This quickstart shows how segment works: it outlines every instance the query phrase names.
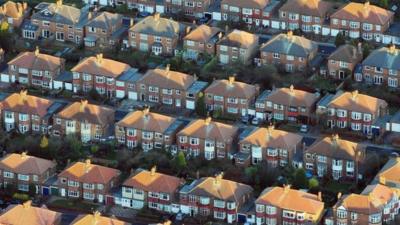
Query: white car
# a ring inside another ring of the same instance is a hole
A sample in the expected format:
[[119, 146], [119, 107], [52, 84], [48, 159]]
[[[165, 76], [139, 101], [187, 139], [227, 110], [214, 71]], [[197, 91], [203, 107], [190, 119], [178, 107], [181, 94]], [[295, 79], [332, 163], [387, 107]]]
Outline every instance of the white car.
[[303, 125], [305, 124], [301, 125], [300, 130], [300, 132], [305, 133], [309, 132], [308, 131], [308, 125]]

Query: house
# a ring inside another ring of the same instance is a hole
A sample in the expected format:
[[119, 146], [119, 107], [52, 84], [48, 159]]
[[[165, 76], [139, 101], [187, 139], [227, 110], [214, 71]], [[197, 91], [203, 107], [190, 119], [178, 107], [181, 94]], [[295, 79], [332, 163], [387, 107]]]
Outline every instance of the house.
[[136, 90], [136, 83], [143, 75], [144, 74], [138, 72], [140, 71], [136, 68], [130, 68], [121, 74], [120, 76], [116, 77], [115, 88], [116, 89], [115, 96], [116, 98], [121, 99], [126, 97], [133, 100], [138, 100], [138, 98]]
[[347, 128], [351, 130], [357, 132], [361, 132], [370, 135], [372, 132], [371, 126], [378, 118], [383, 116], [387, 114], [387, 110], [388, 104], [385, 100], [380, 99], [367, 95], [361, 94], [356, 90], [352, 92], [347, 92], [339, 93], [329, 102], [327, 106], [328, 110], [327, 119], [327, 126], [332, 129], [335, 128], [343, 129]]
[[32, 202], [30, 200], [22, 204], [14, 205], [9, 205], [5, 210], [0, 216], [0, 224], [24, 225], [26, 224], [35, 225], [43, 225], [43, 221], [46, 221], [47, 224], [57, 225], [61, 225], [61, 213], [47, 209], [46, 207], [40, 207], [32, 206]]
[[81, 102], [75, 102], [71, 103], [62, 110], [55, 115], [54, 116], [53, 130], [52, 134], [56, 136], [65, 135], [76, 135], [80, 138], [82, 142], [86, 143], [90, 141], [98, 141], [101, 139], [106, 138], [113, 134], [112, 128], [114, 123], [114, 117], [115, 111], [109, 107], [91, 104], [86, 100], [82, 100]]
[[199, 119], [195, 120], [190, 123], [180, 131], [177, 135], [177, 140], [178, 150], [182, 151], [186, 153], [195, 157], [200, 156], [204, 156], [205, 159], [210, 160], [216, 158], [226, 158], [231, 155], [231, 151], [233, 147], [234, 142], [238, 134], [238, 129], [236, 126], [225, 124], [218, 122], [211, 121], [211, 117], [204, 119]]
[[92, 224], [111, 225], [129, 225], [131, 224], [120, 220], [119, 220], [113, 216], [111, 217], [102, 216], [100, 212], [96, 211], [92, 214], [83, 214], [78, 216], [72, 221], [70, 225], [85, 225]]
[[376, 184], [374, 185], [368, 185], [361, 194], [351, 194], [342, 196], [339, 192], [337, 203], [332, 207], [332, 216], [325, 218], [325, 225], [342, 224], [346, 224], [350, 223], [355, 224], [387, 224], [393, 222], [398, 214], [399, 208], [399, 197], [392, 189], [380, 184]]
[[7, 63], [8, 65], [8, 82], [13, 82], [17, 81], [22, 84], [35, 87], [47, 89], [53, 89], [53, 83], [54, 79], [64, 72], [65, 68], [65, 59], [59, 57], [46, 54], [40, 52], [38, 47], [34, 52], [23, 52], [19, 54], [13, 59]]
[[185, 58], [195, 60], [199, 58], [199, 56], [209, 55], [213, 56], [216, 52], [216, 44], [222, 37], [222, 32], [219, 28], [215, 27], [211, 27], [207, 25], [203, 24], [194, 29], [188, 34], [183, 38], [183, 45], [185, 50], [184, 55]]
[[257, 117], [268, 120], [287, 121], [303, 123], [311, 123], [315, 120], [314, 115], [315, 110], [315, 106], [319, 98], [319, 93], [311, 93], [303, 90], [295, 89], [293, 85], [288, 88], [280, 88], [269, 91], [260, 95], [263, 99], [261, 101], [257, 100], [255, 107], [256, 107], [256, 111]]
[[54, 175], [56, 171], [56, 162], [36, 157], [27, 155], [28, 153], [24, 152], [20, 154], [14, 153], [8, 154], [0, 159], [0, 170], [3, 172], [0, 174], [1, 186], [6, 188], [8, 185], [12, 185], [16, 187], [19, 191], [28, 192], [30, 188], [35, 187], [35, 192], [41, 194], [42, 186], [48, 178]]
[[303, 37], [294, 35], [292, 31], [288, 31], [287, 34], [279, 34], [274, 37], [260, 47], [262, 64], [265, 65], [273, 64], [287, 72], [292, 72], [305, 71], [308, 67], [311, 61], [316, 55], [318, 51], [318, 45], [314, 42]]
[[[158, 1], [154, 0], [126, 0], [127, 7], [130, 9], [136, 9], [141, 13], [147, 13], [152, 14], [156, 12], [156, 5]], [[162, 13], [164, 12], [159, 12]]]
[[5, 98], [1, 103], [2, 121], [5, 130], [9, 132], [15, 129], [21, 133], [25, 133], [29, 132], [47, 134], [49, 127], [52, 123], [52, 119], [53, 115], [61, 110], [64, 106], [64, 104], [50, 100], [38, 97], [32, 95], [28, 95], [26, 90], [23, 90], [18, 93], [14, 93]]
[[327, 67], [329, 76], [330, 78], [343, 80], [348, 76], [352, 76], [355, 68], [357, 64], [361, 62], [363, 58], [363, 51], [360, 42], [358, 47], [348, 44], [343, 45], [338, 48], [327, 58], [328, 63]]
[[18, 2], [8, 1], [1, 5], [0, 8], [0, 19], [8, 23], [10, 27], [12, 27], [19, 28], [24, 20], [29, 14], [30, 13], [30, 9], [28, 6], [27, 2]]
[[236, 22], [243, 21], [248, 24], [258, 26], [262, 25], [264, 9], [270, 4], [270, 0], [250, 0], [246, 1], [236, 0], [222, 0], [221, 5], [221, 12], [223, 21], [232, 21]]
[[189, 185], [185, 186], [179, 191], [181, 212], [184, 214], [190, 214], [191, 216], [210, 217], [217, 220], [224, 221], [230, 224], [237, 222], [237, 213], [247, 204], [252, 201], [253, 193], [253, 188], [248, 185], [224, 179], [222, 173], [214, 177], [206, 177], [195, 180]]
[[291, 189], [290, 184], [283, 187], [269, 187], [263, 190], [262, 192], [255, 202], [256, 220], [256, 224], [288, 224], [292, 223], [297, 224], [309, 224], [318, 225], [322, 218], [324, 213], [324, 203], [322, 200], [321, 192], [316, 195], [299, 190]]
[[275, 129], [272, 125], [266, 128], [262, 127], [255, 129], [239, 141], [239, 154], [235, 155], [236, 163], [241, 164], [245, 164], [250, 163], [254, 165], [264, 162], [268, 163], [272, 167], [284, 167], [291, 163], [296, 151], [302, 151], [302, 136], [297, 134]]
[[139, 169], [122, 183], [122, 206], [137, 209], [148, 208], [167, 213], [179, 213], [179, 201], [178, 197], [179, 189], [182, 184], [182, 180], [180, 178], [156, 172], [156, 167], [152, 167], [150, 171]]
[[153, 15], [145, 18], [132, 26], [129, 30], [129, 34], [127, 46], [145, 52], [150, 52], [155, 55], [167, 55], [169, 56], [174, 55], [174, 51], [178, 45], [178, 41], [183, 37], [185, 29], [184, 26], [177, 22], [170, 19], [165, 18], [161, 18], [159, 13], [156, 13]]
[[354, 79], [358, 82], [363, 82], [378, 85], [383, 85], [390, 88], [397, 88], [399, 85], [400, 65], [400, 52], [393, 44], [389, 47], [382, 47], [378, 49], [372, 51], [368, 56], [362, 63], [362, 73], [359, 73]]
[[38, 40], [39, 38], [44, 39], [49, 39], [63, 42], [67, 41], [79, 44], [83, 41], [84, 35], [84, 26], [88, 20], [89, 17], [88, 8], [79, 9], [72, 6], [66, 5], [63, 4], [62, 0], [57, 0], [56, 3], [52, 3], [42, 2], [35, 7], [36, 12], [33, 13], [30, 20], [22, 26], [22, 35], [24, 38]]
[[136, 111], [132, 112], [127, 115], [115, 125], [115, 135], [119, 144], [125, 145], [129, 148], [133, 148], [140, 146], [145, 151], [156, 149], [168, 148], [176, 141], [176, 134], [183, 125], [183, 122], [174, 118], [156, 113], [149, 112], [149, 108], [146, 108], [141, 111]]
[[363, 171], [366, 160], [366, 150], [364, 145], [354, 142], [342, 139], [341, 140], [337, 134], [331, 137], [327, 137], [315, 142], [309, 148], [304, 151], [304, 158], [303, 156], [304, 164], [306, 169], [319, 177], [327, 176], [331, 177], [335, 180], [344, 179], [357, 180], [363, 177]]
[[104, 95], [110, 98], [115, 97], [116, 93], [116, 78], [131, 68], [128, 64], [113, 60], [104, 58], [102, 53], [95, 56], [93, 56], [82, 59], [78, 64], [71, 69], [71, 71], [73, 74], [73, 91], [76, 93], [81, 91], [87, 93], [93, 89], [95, 89], [99, 94]]
[[109, 193], [112, 188], [117, 186], [118, 179], [121, 172], [119, 170], [98, 165], [92, 163], [88, 158], [85, 162], [76, 162], [69, 166], [60, 173], [58, 175], [58, 186], [61, 197], [75, 198], [82, 198], [85, 200], [90, 200], [92, 201], [96, 199], [99, 203], [103, 203], [105, 200], [105, 195]]
[[324, 29], [324, 24], [329, 16], [331, 10], [334, 9], [332, 2], [321, 0], [288, 0], [279, 10], [279, 20], [282, 21], [279, 29], [286, 30], [295, 30], [299, 29], [303, 31], [303, 32], [319, 34], [325, 34]]
[[394, 18], [394, 14], [392, 11], [373, 5], [368, 1], [364, 3], [349, 2], [343, 7], [338, 10], [330, 16], [331, 35], [336, 36], [340, 32], [345, 35], [351, 38], [361, 38], [368, 41], [373, 40], [377, 42], [382, 42], [383, 37], [383, 33], [388, 29], [393, 22]]
[[220, 110], [222, 113], [226, 113], [239, 116], [244, 116], [248, 114], [248, 109], [253, 105], [255, 101], [259, 91], [259, 87], [255, 85], [248, 84], [243, 82], [235, 81], [235, 76], [231, 76], [226, 80], [217, 80], [213, 81], [211, 85], [204, 90], [205, 98], [205, 103], [208, 109], [216, 111]]
[[221, 64], [233, 64], [239, 62], [248, 65], [253, 61], [253, 57], [256, 53], [258, 49], [259, 38], [257, 35], [239, 30], [235, 29], [225, 36], [220, 39], [217, 43], [217, 47], [216, 52], [218, 59]]
[[149, 70], [139, 79], [136, 82], [136, 90], [139, 101], [147, 101], [153, 103], [160, 104], [180, 109], [194, 109], [196, 101], [198, 98], [198, 94], [209, 84], [205, 82], [197, 81], [197, 77], [187, 74], [170, 70], [170, 65], [168, 64], [165, 69], [160, 69], [160, 68]]
[[183, 0], [181, 1], [164, 1], [164, 5], [165, 13], [172, 14], [176, 14], [181, 12], [190, 17], [201, 18], [205, 17], [205, 13], [209, 8], [212, 3], [216, 1], [212, 0]]
[[104, 12], [99, 13], [87, 22], [85, 26], [85, 32], [84, 43], [86, 47], [112, 47], [119, 43], [122, 39], [122, 35], [129, 29], [123, 25], [123, 15], [116, 13]]
[[395, 158], [390, 158], [387, 162], [378, 173], [375, 178], [372, 182], [372, 184], [381, 184], [386, 186], [394, 190], [399, 196], [400, 192], [400, 180], [397, 174], [400, 170], [400, 157], [393, 157]]

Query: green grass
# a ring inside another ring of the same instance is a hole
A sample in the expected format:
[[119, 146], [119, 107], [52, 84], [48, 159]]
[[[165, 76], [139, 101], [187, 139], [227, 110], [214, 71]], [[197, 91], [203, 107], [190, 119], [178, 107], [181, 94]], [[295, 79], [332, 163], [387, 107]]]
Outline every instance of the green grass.
[[287, 124], [283, 124], [279, 126], [279, 129], [284, 130], [290, 132], [299, 132], [300, 128], [301, 125], [299, 124], [293, 124], [289, 123]]
[[60, 208], [74, 210], [85, 212], [89, 212], [88, 213], [92, 212], [99, 206], [93, 203], [77, 200], [62, 199], [58, 199], [48, 204], [50, 208], [51, 207]]
[[340, 183], [336, 181], [329, 181], [328, 183], [323, 186], [327, 189], [335, 193], [341, 192], [342, 193], [348, 193], [350, 192], [350, 188], [354, 185], [353, 184], [347, 183]]

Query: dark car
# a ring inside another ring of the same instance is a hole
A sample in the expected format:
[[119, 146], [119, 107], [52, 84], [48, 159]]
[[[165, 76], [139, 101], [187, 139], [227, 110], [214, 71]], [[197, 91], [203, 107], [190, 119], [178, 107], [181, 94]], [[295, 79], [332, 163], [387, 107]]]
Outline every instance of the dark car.
[[148, 12], [141, 12], [138, 14], [138, 18], [139, 17], [143, 18], [152, 15]]

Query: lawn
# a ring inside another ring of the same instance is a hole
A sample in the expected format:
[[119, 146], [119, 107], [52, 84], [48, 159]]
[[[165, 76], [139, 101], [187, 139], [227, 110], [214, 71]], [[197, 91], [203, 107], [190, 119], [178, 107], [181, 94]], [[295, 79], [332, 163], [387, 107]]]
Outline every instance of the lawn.
[[324, 188], [332, 192], [337, 193], [341, 192], [342, 193], [349, 193], [351, 188], [354, 184], [350, 183], [341, 183], [334, 181], [330, 181], [324, 185]]
[[301, 124], [300, 126], [300, 124], [296, 124], [286, 123], [288, 124], [283, 124], [279, 126], [279, 129], [290, 132], [294, 132], [295, 133], [299, 132]]
[[85, 212], [90, 213], [94, 211], [98, 206], [97, 204], [92, 203], [84, 201], [76, 200], [60, 199], [52, 201], [47, 205], [50, 207], [59, 208], [72, 210]]

